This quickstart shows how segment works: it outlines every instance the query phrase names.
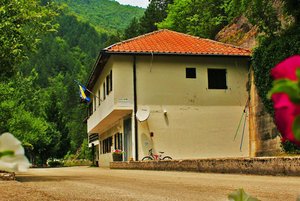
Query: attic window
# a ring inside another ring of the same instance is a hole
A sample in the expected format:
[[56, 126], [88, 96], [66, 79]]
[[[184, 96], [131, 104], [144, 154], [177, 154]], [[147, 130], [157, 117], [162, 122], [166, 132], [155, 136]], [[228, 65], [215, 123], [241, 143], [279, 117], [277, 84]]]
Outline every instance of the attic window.
[[195, 79], [196, 77], [196, 68], [186, 68], [186, 78], [188, 78]]
[[208, 69], [208, 89], [228, 89], [227, 85], [227, 81], [226, 77], [227, 71], [226, 69]]

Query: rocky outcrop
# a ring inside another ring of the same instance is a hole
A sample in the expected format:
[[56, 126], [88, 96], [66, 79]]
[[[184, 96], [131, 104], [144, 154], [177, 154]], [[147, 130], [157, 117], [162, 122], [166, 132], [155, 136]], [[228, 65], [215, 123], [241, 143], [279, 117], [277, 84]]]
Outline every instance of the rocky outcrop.
[[246, 48], [251, 49], [256, 46], [257, 42], [256, 40], [258, 33], [258, 28], [250, 23], [246, 17], [242, 16], [241, 17], [235, 18], [232, 23], [231, 23], [225, 27], [216, 35], [215, 40], [225, 43], [226, 43]]

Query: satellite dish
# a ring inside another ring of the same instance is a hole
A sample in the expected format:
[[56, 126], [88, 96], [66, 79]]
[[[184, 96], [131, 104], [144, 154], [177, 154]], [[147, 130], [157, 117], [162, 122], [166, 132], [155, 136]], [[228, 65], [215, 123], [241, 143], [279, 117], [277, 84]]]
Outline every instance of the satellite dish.
[[145, 108], [138, 109], [138, 111], [136, 113], [136, 118], [141, 122], [142, 122], [148, 119], [150, 114], [150, 110], [149, 107], [145, 107]]

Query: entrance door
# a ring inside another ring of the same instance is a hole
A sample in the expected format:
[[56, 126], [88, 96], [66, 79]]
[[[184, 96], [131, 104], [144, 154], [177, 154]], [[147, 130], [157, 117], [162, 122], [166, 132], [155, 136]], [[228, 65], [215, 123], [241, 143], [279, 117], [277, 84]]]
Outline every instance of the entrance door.
[[124, 151], [125, 153], [124, 160], [127, 161], [132, 157], [132, 118], [129, 118], [124, 120]]

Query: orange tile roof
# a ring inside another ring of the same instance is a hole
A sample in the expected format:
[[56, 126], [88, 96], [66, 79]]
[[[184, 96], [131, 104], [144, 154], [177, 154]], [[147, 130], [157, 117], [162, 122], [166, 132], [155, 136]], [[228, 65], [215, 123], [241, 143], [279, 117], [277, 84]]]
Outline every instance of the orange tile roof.
[[169, 30], [164, 29], [157, 31], [139, 36], [113, 45], [104, 49], [105, 52], [112, 53], [128, 53], [165, 54], [178, 54], [185, 55], [183, 54], [200, 55], [220, 55], [243, 56], [250, 56], [251, 52], [250, 50], [223, 43], [208, 39], [201, 38]]

